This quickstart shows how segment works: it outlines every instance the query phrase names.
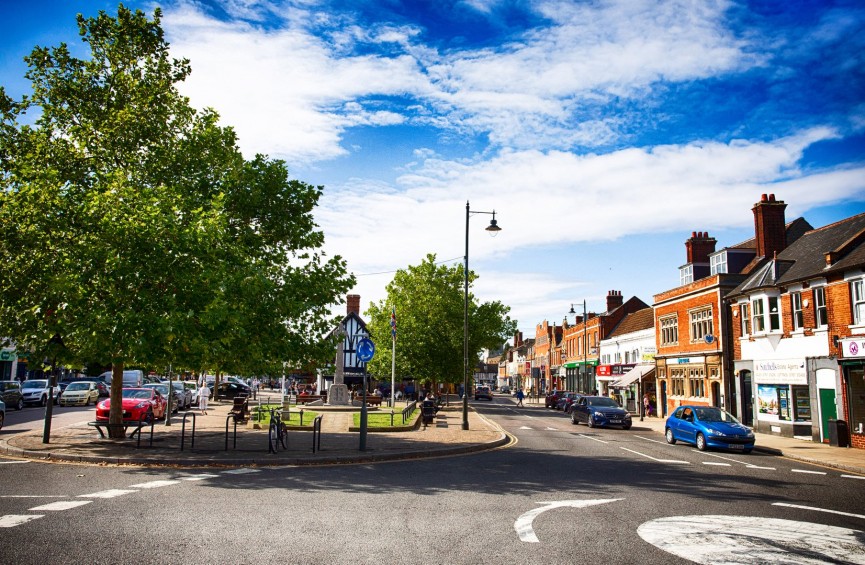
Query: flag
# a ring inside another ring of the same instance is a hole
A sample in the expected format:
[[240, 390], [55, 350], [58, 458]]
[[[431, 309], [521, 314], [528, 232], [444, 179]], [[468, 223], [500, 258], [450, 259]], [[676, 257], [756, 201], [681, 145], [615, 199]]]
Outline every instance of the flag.
[[391, 319], [392, 337], [395, 341], [396, 335], [396, 322], [395, 307], [393, 307], [392, 310]]

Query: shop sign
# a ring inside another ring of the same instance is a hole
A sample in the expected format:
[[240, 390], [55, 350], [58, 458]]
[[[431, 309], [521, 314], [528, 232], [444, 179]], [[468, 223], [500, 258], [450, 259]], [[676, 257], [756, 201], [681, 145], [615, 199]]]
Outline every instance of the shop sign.
[[776, 360], [754, 361], [754, 373], [753, 375], [755, 383], [775, 384], [792, 384], [807, 385], [807, 373], [804, 359], [787, 359], [785, 360]]
[[858, 339], [842, 339], [841, 341], [842, 357], [847, 358], [865, 358], [865, 339], [860, 338]]
[[676, 361], [677, 364], [700, 364], [704, 363], [704, 357], [689, 357], [687, 358], [677, 358]]
[[17, 358], [15, 350], [2, 350], [0, 353], [0, 361], [13, 361]]
[[598, 365], [596, 371], [596, 376], [612, 376], [612, 365]]

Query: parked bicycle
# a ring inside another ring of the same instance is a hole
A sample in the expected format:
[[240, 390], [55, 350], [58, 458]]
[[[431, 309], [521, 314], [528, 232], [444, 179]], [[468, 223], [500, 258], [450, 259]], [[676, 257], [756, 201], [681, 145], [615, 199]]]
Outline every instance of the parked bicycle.
[[281, 414], [282, 410], [278, 409], [270, 409], [270, 423], [268, 431], [268, 441], [269, 453], [276, 453], [279, 445], [281, 445], [283, 449], [287, 449], [286, 441], [287, 439], [287, 427], [281, 418]]

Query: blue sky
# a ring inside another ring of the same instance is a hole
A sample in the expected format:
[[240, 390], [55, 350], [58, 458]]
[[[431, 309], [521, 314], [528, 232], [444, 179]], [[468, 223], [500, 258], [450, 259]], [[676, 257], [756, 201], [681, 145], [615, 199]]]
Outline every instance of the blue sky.
[[[197, 108], [212, 107], [238, 132], [244, 154], [264, 153], [288, 161], [292, 177], [326, 187], [316, 218], [325, 233], [328, 253], [344, 255], [357, 278], [362, 304], [383, 299], [393, 272], [435, 253], [440, 261], [461, 262], [465, 249], [465, 201], [476, 211], [494, 211], [502, 231], [493, 239], [484, 232], [489, 216], [474, 216], [470, 225], [470, 267], [480, 275], [474, 291], [482, 300], [503, 300], [528, 336], [541, 321], [561, 322], [571, 303], [587, 300], [588, 310], [601, 312], [609, 289], [651, 304], [653, 295], [678, 285], [678, 268], [685, 260], [685, 241], [693, 231], [708, 231], [721, 249], [754, 236], [751, 206], [766, 192], [787, 203], [787, 221], [803, 215], [815, 228], [865, 211], [865, 6], [859, 1], [776, 1], [764, 2], [620, 0], [586, 2], [507, 0], [434, 1], [364, 0], [323, 1], [176, 0], [162, 3], [163, 25], [174, 55], [191, 59], [193, 74], [180, 88]], [[27, 92], [22, 58], [35, 46], [65, 42], [83, 56], [74, 14], [116, 13], [117, 4], [103, 0], [0, 2], [0, 83], [15, 97]], [[155, 2], [127, 2], [152, 14]]]

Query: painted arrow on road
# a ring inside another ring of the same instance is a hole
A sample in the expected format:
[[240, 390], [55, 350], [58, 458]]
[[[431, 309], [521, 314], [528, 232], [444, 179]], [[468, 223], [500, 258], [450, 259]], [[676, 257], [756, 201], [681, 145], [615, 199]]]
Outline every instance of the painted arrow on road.
[[534, 519], [543, 512], [555, 508], [566, 507], [581, 508], [623, 500], [621, 497], [617, 499], [577, 500], [556, 501], [541, 503], [543, 506], [529, 511], [521, 515], [515, 522], [514, 527], [521, 541], [531, 543], [539, 543], [539, 539], [535, 535], [532, 525]]

